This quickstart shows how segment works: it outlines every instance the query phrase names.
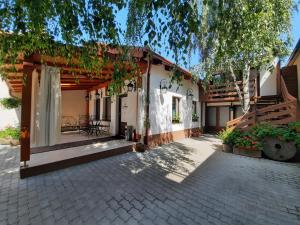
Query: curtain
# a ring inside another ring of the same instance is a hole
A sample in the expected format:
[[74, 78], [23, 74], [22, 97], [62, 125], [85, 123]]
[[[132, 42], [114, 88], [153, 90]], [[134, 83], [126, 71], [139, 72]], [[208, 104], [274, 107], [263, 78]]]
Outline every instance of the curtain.
[[59, 143], [61, 134], [61, 95], [60, 76], [60, 72], [59, 68], [43, 65], [41, 73], [39, 95], [38, 100], [37, 119], [38, 123], [37, 130], [38, 131], [37, 146], [51, 146]]
[[37, 134], [37, 108], [38, 102], [39, 86], [38, 73], [35, 69], [32, 74], [32, 85], [31, 110], [31, 125], [30, 132], [31, 130], [30, 138], [31, 146], [35, 147], [36, 146]]

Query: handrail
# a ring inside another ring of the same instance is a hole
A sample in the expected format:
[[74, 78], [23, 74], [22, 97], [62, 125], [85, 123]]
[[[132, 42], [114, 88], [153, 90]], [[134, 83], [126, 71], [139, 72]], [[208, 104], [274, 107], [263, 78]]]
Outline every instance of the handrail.
[[282, 76], [281, 77], [281, 90], [282, 96], [285, 102], [286, 101], [296, 101], [297, 103], [297, 99], [289, 93], [284, 80]]

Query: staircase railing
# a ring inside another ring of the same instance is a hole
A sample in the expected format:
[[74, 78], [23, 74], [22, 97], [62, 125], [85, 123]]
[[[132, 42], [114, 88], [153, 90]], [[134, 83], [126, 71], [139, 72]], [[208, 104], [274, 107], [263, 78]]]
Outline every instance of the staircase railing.
[[281, 91], [283, 102], [281, 103], [265, 107], [260, 109], [256, 109], [255, 111], [247, 113], [233, 120], [227, 122], [227, 127], [231, 127], [243, 129], [246, 129], [252, 126], [258, 122], [269, 122], [275, 125], [283, 125], [292, 122], [296, 121], [297, 105], [297, 99], [291, 95], [289, 93], [283, 78], [281, 76], [280, 83]]

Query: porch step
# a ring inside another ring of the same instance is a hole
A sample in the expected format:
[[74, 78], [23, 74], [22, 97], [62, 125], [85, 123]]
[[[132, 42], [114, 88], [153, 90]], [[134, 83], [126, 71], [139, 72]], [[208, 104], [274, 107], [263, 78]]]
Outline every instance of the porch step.
[[28, 163], [27, 167], [20, 167], [20, 177], [24, 178], [41, 174], [69, 167], [76, 165], [85, 163], [100, 159], [101, 159], [133, 151], [136, 147], [136, 143], [123, 140], [112, 140], [114, 141], [101, 142], [95, 143], [88, 145], [69, 148], [65, 149], [55, 150], [33, 154], [32, 153], [31, 158]]

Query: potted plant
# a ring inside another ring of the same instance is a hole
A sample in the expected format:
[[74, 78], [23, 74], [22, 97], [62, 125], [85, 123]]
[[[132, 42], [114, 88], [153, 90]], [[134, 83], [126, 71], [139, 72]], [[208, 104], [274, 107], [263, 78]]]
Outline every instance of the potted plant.
[[222, 142], [223, 151], [226, 152], [232, 153], [233, 151], [233, 143], [234, 139], [238, 137], [240, 135], [240, 131], [239, 130], [235, 130], [232, 128], [227, 128], [225, 129], [224, 129], [218, 133], [218, 137], [222, 140], [223, 144]]
[[192, 122], [197, 122], [199, 118], [199, 116], [195, 113], [193, 113], [192, 116]]
[[243, 132], [240, 137], [237, 137], [234, 141], [233, 153], [236, 154], [250, 157], [261, 158], [262, 154], [261, 149], [261, 143], [253, 136], [248, 132]]
[[174, 113], [172, 117], [172, 123], [180, 123], [180, 115], [176, 113]]
[[259, 146], [259, 142], [256, 141], [249, 137], [250, 136], [245, 135], [236, 139], [233, 148], [233, 153], [239, 155], [240, 155], [257, 158], [261, 158], [262, 155], [261, 150]]
[[13, 97], [8, 97], [10, 98], [1, 98], [0, 101], [0, 105], [1, 105], [6, 109], [11, 109], [18, 108], [21, 104], [21, 100], [17, 98]]

